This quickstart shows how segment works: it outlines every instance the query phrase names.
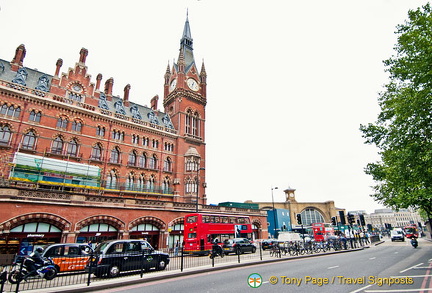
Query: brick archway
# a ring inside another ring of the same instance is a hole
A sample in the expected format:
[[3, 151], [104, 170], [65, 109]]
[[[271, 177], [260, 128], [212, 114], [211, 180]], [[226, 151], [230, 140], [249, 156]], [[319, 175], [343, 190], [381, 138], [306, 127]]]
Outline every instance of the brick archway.
[[174, 219], [170, 222], [169, 222], [168, 226], [170, 227], [174, 226], [178, 224], [183, 224], [184, 222], [184, 217], [179, 217], [175, 219]]
[[60, 216], [54, 214], [46, 213], [30, 213], [28, 214], [24, 214], [10, 219], [0, 224], [0, 231], [9, 230], [13, 229], [15, 227], [28, 223], [37, 222], [41, 222], [50, 224], [55, 226], [61, 230], [66, 231], [70, 229], [71, 223], [65, 219]]
[[80, 231], [82, 228], [91, 224], [99, 223], [108, 224], [112, 226], [118, 230], [119, 231], [124, 231], [126, 226], [124, 222], [117, 218], [112, 216], [106, 215], [98, 215], [96, 216], [92, 216], [82, 220], [76, 223], [76, 231]]
[[128, 224], [128, 231], [130, 231], [133, 227], [146, 223], [155, 225], [158, 229], [162, 230], [166, 230], [167, 225], [160, 219], [155, 217], [149, 216], [144, 216], [146, 217], [141, 217], [136, 219], [132, 221]]

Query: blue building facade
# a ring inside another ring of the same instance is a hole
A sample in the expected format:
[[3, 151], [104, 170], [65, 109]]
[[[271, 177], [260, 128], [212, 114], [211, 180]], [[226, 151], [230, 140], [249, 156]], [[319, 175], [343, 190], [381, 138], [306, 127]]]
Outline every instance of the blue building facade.
[[288, 209], [273, 209], [267, 211], [267, 222], [269, 223], [268, 227], [268, 231], [269, 237], [273, 238], [277, 238], [280, 231], [292, 231], [292, 228], [290, 214]]

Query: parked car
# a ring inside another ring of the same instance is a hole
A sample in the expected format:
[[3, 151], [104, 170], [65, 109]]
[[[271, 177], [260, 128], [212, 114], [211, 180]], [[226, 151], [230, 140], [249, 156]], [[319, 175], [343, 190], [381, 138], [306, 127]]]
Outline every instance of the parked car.
[[81, 243], [64, 243], [60, 244], [54, 244], [46, 246], [41, 256], [44, 257], [50, 257], [53, 261], [55, 265], [57, 272], [64, 272], [73, 271], [84, 270], [89, 259], [92, 249], [89, 245]]
[[232, 239], [228, 239], [223, 242], [223, 246], [222, 247], [226, 255], [230, 253], [241, 254], [247, 252], [255, 253], [256, 251], [256, 246], [249, 240], [245, 238], [236, 238]]
[[266, 239], [261, 242], [261, 246], [263, 250], [270, 249], [273, 245], [274, 244], [278, 242], [278, 240], [274, 239]]
[[402, 230], [391, 230], [391, 241], [393, 242], [398, 240], [403, 241], [405, 241], [405, 236]]
[[170, 259], [168, 254], [155, 250], [146, 240], [112, 240], [103, 242], [95, 248], [94, 255], [85, 269], [87, 273], [90, 272], [99, 277], [106, 275], [109, 277], [116, 277], [123, 271], [143, 270], [147, 271], [153, 268], [157, 270], [164, 270], [169, 263]]

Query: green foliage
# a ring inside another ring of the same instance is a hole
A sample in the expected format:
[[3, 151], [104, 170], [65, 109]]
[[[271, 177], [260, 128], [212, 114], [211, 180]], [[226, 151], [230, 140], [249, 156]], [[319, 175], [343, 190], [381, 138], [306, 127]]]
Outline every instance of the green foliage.
[[426, 5], [422, 7], [408, 12], [409, 19], [403, 24], [397, 26], [398, 42], [395, 48], [396, 54], [384, 62], [386, 69], [390, 76], [390, 80], [378, 99], [381, 111], [376, 122], [360, 126], [367, 144], [374, 144], [379, 148], [380, 162], [369, 163], [365, 169], [366, 174], [371, 175], [376, 183], [372, 197], [385, 205], [396, 209], [409, 207], [420, 208], [426, 212], [431, 219], [432, 214], [432, 11], [430, 5]]

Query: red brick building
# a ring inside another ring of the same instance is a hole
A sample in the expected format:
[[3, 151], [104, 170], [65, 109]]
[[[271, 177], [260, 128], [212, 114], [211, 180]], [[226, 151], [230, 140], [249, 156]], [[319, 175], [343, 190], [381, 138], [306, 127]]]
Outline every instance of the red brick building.
[[186, 20], [177, 62], [167, 67], [164, 79], [163, 111], [159, 109], [159, 96], [152, 97], [149, 108], [129, 100], [130, 85], [125, 85], [122, 97], [113, 94], [114, 78], [107, 79], [101, 88], [103, 77], [99, 73], [93, 83], [85, 63], [89, 51], [83, 48], [79, 53], [79, 58], [75, 66], [62, 73], [62, 60], [58, 58], [53, 75], [35, 70], [25, 66], [26, 47], [19, 45], [11, 61], [0, 59], [0, 176], [0, 253], [15, 253], [19, 247], [30, 249], [36, 243], [100, 241], [112, 238], [147, 238], [156, 247], [165, 247], [181, 237], [183, 216], [198, 209], [204, 212], [250, 214], [255, 226], [256, 237], [266, 237], [266, 216], [257, 211], [211, 206], [206, 206], [205, 153], [205, 108], [207, 103], [206, 80], [207, 76], [204, 63], [198, 68], [193, 56], [193, 43], [188, 20]]

